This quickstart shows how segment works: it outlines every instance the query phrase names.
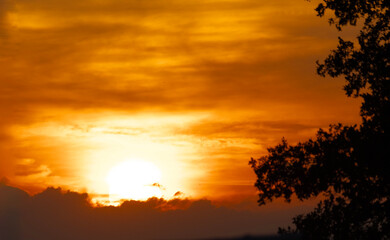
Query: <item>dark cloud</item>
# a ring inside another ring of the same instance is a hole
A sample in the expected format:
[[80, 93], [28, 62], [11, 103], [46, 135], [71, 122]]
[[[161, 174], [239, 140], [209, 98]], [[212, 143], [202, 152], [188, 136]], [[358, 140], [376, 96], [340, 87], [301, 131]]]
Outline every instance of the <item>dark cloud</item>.
[[28, 194], [23, 191], [19, 189], [6, 186], [4, 182], [0, 182], [0, 233], [1, 239], [8, 240], [17, 240], [22, 239], [22, 217], [23, 211], [27, 205], [29, 198]]
[[232, 209], [216, 206], [207, 200], [174, 199], [169, 201], [161, 199], [153, 198], [145, 202], [127, 201], [118, 207], [92, 207], [87, 194], [81, 194], [73, 192], [65, 192], [60, 189], [50, 188], [36, 195], [31, 197], [21, 190], [0, 184], [0, 221], [6, 225], [0, 224], [0, 236], [7, 236], [6, 240], [38, 239], [42, 240], [51, 239], [65, 240], [74, 239], [93, 239], [97, 240], [104, 239], [192, 239], [214, 237], [238, 236], [248, 234], [270, 234], [275, 233], [277, 226], [288, 224], [290, 217], [298, 210], [292, 209], [283, 212], [279, 210], [255, 211]]
[[174, 195], [174, 197], [179, 197], [183, 196], [184, 193], [180, 191], [177, 191]]

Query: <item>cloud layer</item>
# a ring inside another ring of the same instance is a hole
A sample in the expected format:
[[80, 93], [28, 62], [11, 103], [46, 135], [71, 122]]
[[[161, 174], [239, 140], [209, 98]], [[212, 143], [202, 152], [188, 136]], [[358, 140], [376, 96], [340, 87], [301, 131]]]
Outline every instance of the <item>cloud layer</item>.
[[315, 75], [315, 60], [323, 58], [336, 43], [337, 31], [330, 29], [326, 21], [315, 16], [314, 4], [306, 1], [202, 0], [146, 0], [81, 0], [74, 2], [66, 0], [0, 0], [0, 176], [6, 176], [32, 193], [51, 185], [78, 188], [100, 193], [105, 191], [105, 171], [126, 157], [146, 158], [164, 168], [163, 174], [174, 177], [161, 184], [170, 189], [170, 196], [179, 191], [195, 195], [254, 194], [252, 186], [254, 176], [246, 163], [249, 159], [265, 153], [267, 147], [276, 143], [284, 136], [294, 142], [312, 136], [316, 128], [340, 121], [350, 123], [358, 120], [358, 103], [346, 99], [341, 89], [342, 81], [322, 79]]

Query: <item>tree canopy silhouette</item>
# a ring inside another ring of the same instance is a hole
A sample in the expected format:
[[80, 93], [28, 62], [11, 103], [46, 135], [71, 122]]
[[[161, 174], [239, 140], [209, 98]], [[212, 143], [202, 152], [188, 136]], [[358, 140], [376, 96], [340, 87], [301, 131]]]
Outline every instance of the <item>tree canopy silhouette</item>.
[[279, 145], [268, 149], [268, 155], [250, 161], [250, 164], [257, 176], [256, 186], [259, 191], [259, 205], [265, 204], [276, 198], [282, 197], [289, 201], [293, 195], [302, 200], [315, 196], [322, 195], [323, 199], [312, 212], [297, 216], [292, 220], [296, 228], [278, 229], [281, 234], [297, 234], [303, 239], [390, 239], [390, 173], [389, 169], [390, 151], [390, 58], [390, 21], [389, 0], [355, 0], [351, 1], [335, 0], [323, 0], [316, 9], [318, 16], [323, 17], [326, 11], [331, 11], [333, 17], [328, 22], [341, 31], [346, 25], [361, 26], [360, 33], [355, 41], [348, 41], [339, 37], [339, 44], [322, 63], [317, 63], [317, 71], [321, 76], [344, 77], [346, 81], [344, 88], [347, 96], [362, 98], [361, 113], [362, 125], [346, 126], [339, 124], [331, 125], [328, 130], [319, 129], [315, 138], [290, 146], [284, 138]]

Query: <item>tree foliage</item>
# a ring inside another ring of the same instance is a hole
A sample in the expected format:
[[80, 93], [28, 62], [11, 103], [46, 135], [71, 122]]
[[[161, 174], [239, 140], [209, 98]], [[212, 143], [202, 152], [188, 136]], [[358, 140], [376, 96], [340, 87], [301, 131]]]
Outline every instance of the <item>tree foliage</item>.
[[388, 167], [390, 159], [390, 46], [390, 19], [389, 0], [354, 0], [350, 1], [336, 0], [323, 0], [316, 9], [318, 16], [323, 17], [326, 11], [331, 11], [334, 15], [328, 21], [341, 31], [345, 25], [357, 25], [362, 26], [356, 41], [349, 41], [339, 38], [338, 48], [333, 50], [323, 63], [318, 63], [317, 71], [321, 76], [344, 77], [346, 81], [344, 88], [347, 96], [358, 97], [362, 99], [361, 112], [362, 122], [360, 126], [344, 126], [340, 124], [331, 125], [329, 130], [320, 129], [315, 138], [295, 145], [289, 145], [285, 139], [278, 145], [268, 149], [268, 155], [249, 161], [257, 176], [256, 186], [259, 191], [259, 204], [262, 205], [281, 197], [289, 201], [293, 195], [302, 200], [323, 194], [324, 198], [313, 211], [305, 215], [299, 215], [293, 219], [294, 229], [279, 229], [281, 234], [297, 234], [303, 239], [390, 239], [390, 172]]

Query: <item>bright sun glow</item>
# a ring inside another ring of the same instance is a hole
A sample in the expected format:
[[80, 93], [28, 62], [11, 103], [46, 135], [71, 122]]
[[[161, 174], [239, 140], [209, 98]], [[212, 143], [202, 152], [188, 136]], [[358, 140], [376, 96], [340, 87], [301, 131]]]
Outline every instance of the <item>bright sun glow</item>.
[[139, 160], [128, 160], [120, 163], [112, 168], [109, 173], [107, 177], [107, 181], [109, 188], [110, 202], [113, 203], [126, 199], [139, 200], [145, 200], [151, 197], [161, 197], [162, 194], [159, 183], [161, 179], [161, 171], [153, 163], [145, 161]]

